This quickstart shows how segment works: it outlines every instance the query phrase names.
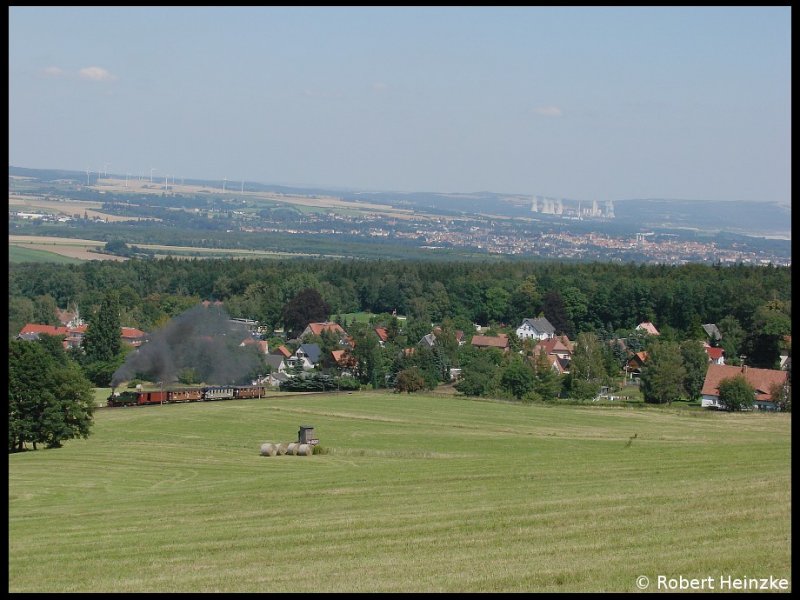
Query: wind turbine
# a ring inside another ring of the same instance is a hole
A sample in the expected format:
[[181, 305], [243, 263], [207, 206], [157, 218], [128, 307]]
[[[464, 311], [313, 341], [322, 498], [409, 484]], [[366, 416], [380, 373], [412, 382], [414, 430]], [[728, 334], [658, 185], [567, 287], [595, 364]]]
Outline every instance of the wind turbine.
[[242, 179], [241, 188], [241, 193], [243, 193], [244, 182]]
[[226, 181], [227, 181], [225, 177], [223, 180], [223, 194], [225, 191]]
[[90, 185], [89, 178], [90, 172], [87, 168], [86, 172], [87, 176], [87, 186]]
[[110, 166], [110, 163], [105, 163], [104, 166], [104, 177], [107, 178], [108, 174], [108, 166]]
[[156, 168], [152, 167], [151, 166], [150, 173], [150, 181], [152, 184], [153, 180], [153, 172], [157, 170]]

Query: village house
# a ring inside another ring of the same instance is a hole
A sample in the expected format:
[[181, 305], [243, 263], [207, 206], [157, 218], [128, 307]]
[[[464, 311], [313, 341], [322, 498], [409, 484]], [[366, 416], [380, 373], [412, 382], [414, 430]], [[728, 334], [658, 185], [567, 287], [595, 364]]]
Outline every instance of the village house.
[[353, 376], [358, 365], [358, 358], [352, 354], [349, 349], [343, 349], [341, 350], [335, 350], [331, 351], [331, 355], [333, 362], [339, 370], [341, 376]]
[[[463, 346], [465, 344], [464, 333], [462, 330], [455, 330], [454, 335], [455, 339], [459, 346]], [[440, 326], [436, 326], [433, 330], [433, 336], [443, 336], [443, 331]]]
[[140, 347], [146, 340], [146, 333], [136, 328], [126, 327], [121, 327], [121, 337], [123, 342], [134, 347]]
[[516, 330], [517, 337], [521, 340], [532, 338], [543, 340], [551, 338], [555, 336], [555, 330], [551, 323], [543, 316], [538, 318], [525, 318], [520, 326]]
[[[64, 336], [63, 346], [65, 349], [74, 348], [80, 348], [88, 326], [84, 324], [71, 327], [36, 324], [27, 323], [20, 331], [16, 338], [30, 341], [39, 339], [39, 335]], [[123, 343], [136, 347], [140, 346], [146, 339], [146, 333], [136, 328], [125, 327], [121, 327], [120, 336]]]
[[534, 346], [531, 360], [535, 362], [543, 351], [546, 355], [552, 369], [559, 374], [568, 374], [574, 343], [565, 335], [540, 341]]
[[374, 327], [374, 331], [378, 337], [379, 341], [379, 345], [383, 348], [388, 340], [388, 330], [384, 327]]
[[720, 365], [724, 365], [724, 350], [719, 347], [711, 347], [708, 343], [704, 343], [704, 350], [708, 357], [710, 363]]
[[629, 358], [624, 367], [627, 377], [632, 380], [637, 380], [640, 378], [642, 369], [647, 360], [648, 354], [646, 351], [640, 351], [632, 354]]
[[661, 334], [659, 332], [653, 323], [649, 322], [642, 322], [634, 329], [646, 332], [647, 334], [657, 336]]
[[264, 340], [259, 340], [254, 338], [251, 336], [246, 338], [240, 343], [240, 347], [252, 346], [256, 346], [260, 353], [265, 355], [269, 354], [269, 346], [268, 341]]
[[334, 332], [338, 337], [346, 337], [347, 333], [338, 323], [326, 321], [324, 322], [314, 322], [308, 324], [299, 337], [302, 339], [308, 336], [314, 335], [315, 336], [321, 336], [324, 331]]
[[307, 343], [300, 346], [291, 357], [286, 360], [287, 366], [293, 368], [299, 366], [304, 370], [311, 370], [319, 363], [321, 355], [321, 350], [318, 344], [314, 343]]
[[280, 345], [269, 354], [279, 355], [285, 360], [290, 358], [293, 354], [291, 350], [284, 345]]
[[428, 348], [433, 348], [436, 344], [436, 337], [433, 333], [429, 333], [422, 337], [418, 343], [418, 345], [427, 347]]
[[478, 348], [498, 348], [504, 352], [508, 352], [510, 348], [507, 334], [499, 334], [496, 336], [474, 335], [471, 341], [471, 346]]
[[773, 387], [786, 385], [788, 381], [788, 372], [780, 370], [765, 369], [742, 366], [735, 366], [711, 364], [708, 368], [701, 393], [701, 406], [711, 408], [723, 408], [719, 401], [719, 385], [724, 380], [743, 375], [748, 384], [754, 388], [754, 408], [764, 410], [776, 410], [777, 407], [771, 396]]

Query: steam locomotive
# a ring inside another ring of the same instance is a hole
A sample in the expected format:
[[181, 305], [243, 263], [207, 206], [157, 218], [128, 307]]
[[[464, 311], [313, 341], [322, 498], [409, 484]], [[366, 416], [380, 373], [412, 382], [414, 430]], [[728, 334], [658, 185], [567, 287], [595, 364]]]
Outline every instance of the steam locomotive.
[[163, 390], [144, 391], [140, 389], [117, 392], [113, 390], [107, 401], [107, 406], [112, 407], [146, 405], [189, 402], [224, 400], [229, 399], [244, 399], [265, 397], [270, 389], [267, 385], [251, 385], [231, 386], [208, 386], [197, 388], [183, 388]]

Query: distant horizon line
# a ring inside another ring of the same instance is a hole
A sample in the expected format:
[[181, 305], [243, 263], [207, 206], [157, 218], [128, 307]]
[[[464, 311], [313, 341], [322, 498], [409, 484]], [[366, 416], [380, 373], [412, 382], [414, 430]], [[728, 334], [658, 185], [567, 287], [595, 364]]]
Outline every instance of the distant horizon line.
[[[515, 192], [501, 192], [486, 190], [482, 190], [467, 192], [442, 192], [421, 190], [411, 191], [371, 189], [328, 184], [264, 182], [253, 179], [222, 178], [216, 179], [205, 179], [197, 177], [179, 177], [183, 181], [191, 181], [208, 183], [225, 181], [233, 183], [237, 182], [248, 182], [265, 186], [276, 186], [290, 188], [305, 188], [323, 191], [342, 191], [351, 193], [374, 194], [428, 194], [446, 196], [466, 196], [480, 194], [515, 196], [536, 199], [567, 200], [571, 202], [602, 202], [658, 201], [717, 203], [737, 203], [771, 204], [791, 209], [791, 200], [786, 201], [770, 200], [713, 200], [693, 198], [648, 197], [644, 198], [633, 197], [610, 200], [579, 199], [552, 195]], [[53, 167], [28, 167], [9, 164], [9, 168], [25, 169], [33, 171], [61, 171], [67, 173], [74, 173], [79, 176], [86, 174], [85, 170], [72, 169]], [[109, 173], [112, 177], [124, 179], [127, 175], [116, 173]], [[90, 170], [90, 173], [100, 174], [99, 170]], [[145, 173], [137, 173], [136, 176], [145, 176]], [[132, 172], [127, 176], [134, 176]]]

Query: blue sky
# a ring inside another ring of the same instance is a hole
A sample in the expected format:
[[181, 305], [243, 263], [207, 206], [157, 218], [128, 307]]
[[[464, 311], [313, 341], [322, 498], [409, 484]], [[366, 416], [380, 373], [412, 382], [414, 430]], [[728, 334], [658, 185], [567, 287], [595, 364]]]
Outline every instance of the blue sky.
[[9, 162], [16, 167], [107, 170], [119, 174], [166, 176], [388, 191], [472, 192], [481, 190], [601, 201], [640, 198], [790, 202], [791, 7], [302, 7], [101, 8], [9, 7]]

